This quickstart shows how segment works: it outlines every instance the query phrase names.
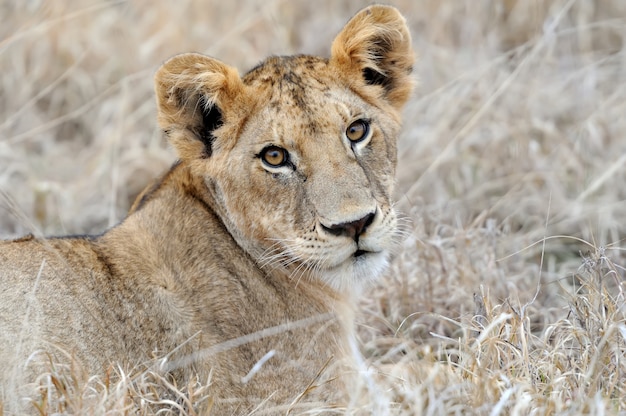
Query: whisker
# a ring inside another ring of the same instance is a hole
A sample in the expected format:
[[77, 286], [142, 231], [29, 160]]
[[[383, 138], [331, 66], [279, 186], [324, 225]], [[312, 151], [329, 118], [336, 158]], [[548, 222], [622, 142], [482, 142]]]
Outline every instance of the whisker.
[[405, 239], [409, 237], [414, 235], [413, 232], [406, 230], [397, 230], [394, 234], [394, 239], [404, 240]]
[[297, 288], [300, 281], [309, 268], [309, 264], [313, 262], [309, 259], [302, 261], [290, 275], [290, 279], [295, 280], [295, 284]]
[[[282, 239], [272, 238], [266, 240], [275, 242], [263, 252], [258, 261], [261, 268], [264, 268], [271, 264], [274, 265], [277, 263], [285, 267], [291, 262], [294, 256], [293, 251], [290, 247], [297, 240], [293, 239]], [[284, 259], [289, 261], [281, 261]], [[272, 269], [276, 268], [275, 265]]]
[[289, 254], [287, 250], [282, 250], [271, 255], [267, 255], [263, 258], [259, 259], [259, 265], [261, 268], [265, 268], [268, 266], [275, 266], [284, 264], [283, 259], [290, 259]]

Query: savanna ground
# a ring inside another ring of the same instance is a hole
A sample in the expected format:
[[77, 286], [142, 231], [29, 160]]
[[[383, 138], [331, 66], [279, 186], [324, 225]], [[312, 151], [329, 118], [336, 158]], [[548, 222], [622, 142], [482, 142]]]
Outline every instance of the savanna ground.
[[[405, 126], [399, 145], [397, 207], [407, 215], [406, 239], [387, 276], [362, 299], [359, 327], [363, 353], [380, 388], [373, 396], [372, 413], [411, 414], [626, 414], [626, 307], [624, 298], [626, 214], [626, 3], [622, 0], [392, 0], [408, 19], [420, 59], [414, 70], [421, 84], [405, 111]], [[350, 16], [366, 3], [354, 1], [147, 1], [0, 0], [0, 237], [8, 238], [30, 233], [49, 235], [100, 232], [119, 221], [140, 189], [174, 161], [174, 154], [156, 128], [152, 76], [159, 64], [175, 53], [197, 50], [247, 70], [269, 54], [310, 53], [328, 55], [330, 41]], [[41, 377], [42, 395], [33, 399], [43, 413], [105, 414], [203, 413], [211, 404], [202, 385], [172, 386], [154, 374], [126, 376], [116, 383], [79, 374], [78, 368], [58, 369]]]

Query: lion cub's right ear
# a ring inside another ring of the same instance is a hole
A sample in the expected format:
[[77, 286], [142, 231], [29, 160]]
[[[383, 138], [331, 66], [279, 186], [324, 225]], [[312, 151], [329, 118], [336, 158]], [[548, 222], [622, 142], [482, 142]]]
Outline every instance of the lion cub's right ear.
[[226, 108], [231, 109], [244, 90], [244, 86], [236, 69], [210, 57], [194, 53], [187, 53], [175, 56], [164, 63], [155, 76], [155, 84], [159, 125], [166, 134], [182, 160], [187, 160], [210, 157], [214, 149], [215, 133], [227, 120], [231, 114], [222, 110]]

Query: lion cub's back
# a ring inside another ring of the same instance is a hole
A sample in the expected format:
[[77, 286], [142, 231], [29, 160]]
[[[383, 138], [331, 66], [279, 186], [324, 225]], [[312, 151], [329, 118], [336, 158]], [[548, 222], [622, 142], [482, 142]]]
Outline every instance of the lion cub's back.
[[95, 346], [73, 343], [79, 333], [82, 339], [90, 339], [90, 333], [95, 335], [103, 323], [98, 322], [102, 307], [97, 288], [106, 277], [106, 269], [94, 251], [90, 240], [81, 238], [40, 240], [30, 237], [17, 240], [0, 242], [0, 367], [0, 396], [6, 396], [9, 388], [15, 388], [28, 377], [28, 371], [24, 371], [23, 363], [38, 349], [45, 349], [61, 357], [72, 355], [84, 360], [88, 367], [100, 365], [92, 361], [93, 353], [86, 353]]
[[85, 283], [85, 275], [100, 275], [106, 272], [106, 268], [99, 259], [89, 238], [65, 238], [37, 239], [30, 236], [10, 241], [0, 241], [0, 294], [4, 300], [10, 299], [14, 301], [15, 306], [22, 305], [28, 296], [39, 296], [43, 290], [53, 289], [50, 296], [68, 289], [77, 290], [73, 286], [78, 282]]

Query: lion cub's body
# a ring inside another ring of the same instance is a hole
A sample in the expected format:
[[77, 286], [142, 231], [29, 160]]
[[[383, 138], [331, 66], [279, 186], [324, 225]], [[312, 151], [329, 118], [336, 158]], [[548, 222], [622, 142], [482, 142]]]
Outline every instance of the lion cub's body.
[[167, 62], [156, 75], [159, 122], [181, 159], [169, 172], [144, 191], [122, 223], [100, 236], [42, 239], [26, 238], [0, 244], [0, 364], [0, 399], [8, 410], [18, 410], [21, 396], [46, 366], [37, 351], [46, 351], [54, 361], [76, 363], [91, 374], [103, 375], [120, 370], [133, 374], [148, 369], [169, 374], [182, 385], [194, 377], [210, 382], [215, 414], [244, 413], [256, 408], [282, 413], [292, 408], [348, 407], [355, 373], [349, 357], [355, 287], [383, 272], [395, 234], [395, 217], [391, 204], [399, 113], [410, 92], [411, 42], [403, 19], [392, 7], [374, 6], [356, 15], [334, 42], [330, 60], [307, 56], [271, 58], [241, 79], [234, 69], [204, 55], [181, 55]]
[[[180, 165], [168, 175], [167, 184], [153, 196], [154, 200], [125, 220], [124, 225], [113, 229], [101, 237], [44, 240], [26, 239], [11, 243], [0, 243], [0, 267], [2, 274], [0, 316], [19, 316], [12, 322], [2, 322], [0, 368], [8, 369], [38, 349], [49, 351], [61, 362], [65, 353], [72, 355], [89, 374], [106, 374], [114, 362], [130, 373], [159, 368], [160, 362], [154, 363], [153, 357], [163, 357], [172, 352], [164, 366], [183, 380], [198, 374], [207, 382], [210, 375], [223, 398], [245, 398], [247, 389], [253, 389], [258, 400], [272, 396], [278, 403], [291, 402], [298, 390], [281, 390], [277, 381], [291, 380], [289, 386], [303, 386], [314, 379], [322, 364], [338, 354], [347, 334], [335, 317], [327, 314], [335, 309], [328, 302], [329, 291], [310, 282], [299, 281], [299, 290], [294, 290], [294, 282], [276, 275], [263, 273], [246, 253], [239, 248], [220, 222], [202, 203], [174, 185], [187, 174]], [[276, 352], [266, 369], [244, 385], [241, 380], [270, 350]], [[3, 383], [21, 381], [28, 373], [17, 367], [15, 373], [5, 372], [0, 377]], [[159, 228], [146, 228], [139, 224], [160, 217]], [[22, 350], [9, 355], [3, 350], [11, 343]], [[278, 336], [258, 332], [277, 327]], [[24, 291], [17, 297], [13, 292], [17, 287]], [[247, 336], [239, 347], [236, 340]], [[173, 213], [186, 220], [176, 220]], [[220, 345], [235, 340], [233, 344]]]

